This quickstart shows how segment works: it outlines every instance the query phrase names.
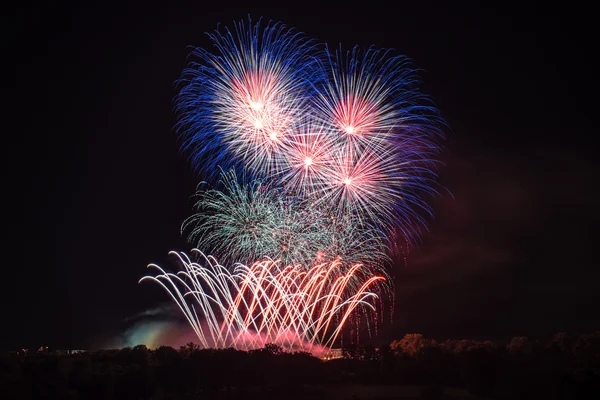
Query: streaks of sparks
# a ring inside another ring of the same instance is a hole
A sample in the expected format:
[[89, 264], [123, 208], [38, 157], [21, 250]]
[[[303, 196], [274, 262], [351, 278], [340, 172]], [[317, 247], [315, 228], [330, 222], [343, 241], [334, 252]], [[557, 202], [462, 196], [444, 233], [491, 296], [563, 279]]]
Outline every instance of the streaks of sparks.
[[333, 346], [349, 318], [359, 309], [365, 312], [375, 312], [375, 304], [379, 297], [372, 290], [385, 281], [384, 277], [372, 274], [360, 263], [345, 268], [340, 261], [318, 264], [308, 268], [300, 266], [284, 266], [269, 260], [254, 263], [250, 267], [238, 263], [232, 271], [220, 265], [214, 258], [194, 249], [200, 261], [194, 262], [184, 253], [170, 252], [178, 258], [184, 269], [176, 273], [167, 272], [155, 264], [148, 265], [158, 270], [159, 275], [143, 277], [141, 281], [150, 280], [159, 283], [173, 298], [194, 330], [202, 346], [219, 348], [230, 347], [247, 350], [262, 347], [268, 343], [276, 343], [289, 350], [309, 349], [315, 345], [327, 347]]

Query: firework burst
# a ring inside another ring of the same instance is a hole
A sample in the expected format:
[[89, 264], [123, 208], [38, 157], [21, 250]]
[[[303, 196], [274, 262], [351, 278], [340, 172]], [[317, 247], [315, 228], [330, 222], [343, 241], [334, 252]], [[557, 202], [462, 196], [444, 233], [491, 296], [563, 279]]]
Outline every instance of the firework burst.
[[439, 151], [437, 143], [442, 136], [439, 127], [443, 124], [435, 108], [429, 105], [429, 100], [417, 90], [418, 79], [407, 58], [392, 55], [387, 51], [370, 49], [364, 53], [358, 47], [349, 52], [326, 52], [326, 78], [320, 81], [317, 94], [313, 99], [314, 114], [335, 138], [331, 153], [333, 161], [327, 171], [324, 188], [324, 197], [336, 205], [340, 213], [356, 215], [387, 232], [400, 225], [403, 232], [409, 240], [416, 236], [424, 221], [420, 214], [423, 210], [429, 214], [429, 209], [422, 195], [435, 193], [436, 163], [434, 157]]
[[314, 50], [312, 43], [299, 34], [281, 24], [253, 24], [249, 21], [248, 26], [242, 22], [235, 25], [234, 31], [217, 31], [209, 35], [217, 51], [215, 55], [203, 49], [195, 49], [191, 55], [196, 61], [189, 63], [180, 81], [182, 88], [176, 102], [176, 108], [180, 116], [178, 128], [183, 138], [183, 150], [190, 151], [193, 164], [202, 172], [212, 172], [216, 166], [227, 169], [242, 162], [249, 171], [264, 176], [279, 172], [281, 159], [280, 152], [290, 133], [294, 131], [309, 95], [310, 88], [317, 72], [311, 55]]
[[183, 225], [183, 230], [188, 232], [188, 238], [196, 247], [205, 249], [231, 265], [237, 262], [249, 263], [265, 257], [282, 260], [284, 264], [312, 265], [315, 261], [328, 262], [338, 258], [348, 262], [368, 265], [375, 271], [384, 275], [384, 264], [387, 259], [386, 250], [379, 231], [357, 223], [356, 218], [340, 215], [309, 199], [302, 199], [256, 180], [246, 183], [231, 170], [222, 174], [220, 189], [199, 190], [196, 206], [198, 212], [187, 219]]
[[335, 152], [335, 139], [325, 125], [312, 121], [308, 121], [299, 127], [295, 135], [291, 136], [282, 150], [285, 168], [283, 175], [277, 178], [290, 194], [295, 192], [304, 197], [309, 197], [323, 189]]

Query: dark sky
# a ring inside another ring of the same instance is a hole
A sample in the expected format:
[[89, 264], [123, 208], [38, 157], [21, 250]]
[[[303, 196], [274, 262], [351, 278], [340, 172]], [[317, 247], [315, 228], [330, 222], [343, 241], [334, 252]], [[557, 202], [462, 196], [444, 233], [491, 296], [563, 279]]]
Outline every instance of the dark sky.
[[191, 212], [191, 196], [199, 180], [179, 153], [171, 101], [176, 93], [174, 83], [184, 66], [188, 45], [208, 47], [205, 32], [248, 16], [279, 20], [325, 43], [393, 48], [413, 59], [423, 71], [424, 90], [433, 97], [449, 125], [440, 181], [450, 192], [432, 200], [436, 216], [418, 247], [410, 252], [407, 266], [395, 266], [397, 306], [394, 324], [386, 327], [382, 340], [398, 338], [410, 331], [438, 338], [509, 338], [518, 334], [544, 338], [557, 331], [586, 332], [600, 329], [600, 275], [595, 234], [600, 222], [599, 199], [600, 166], [597, 158], [596, 91], [594, 87], [594, 25], [590, 10], [536, 7], [525, 2], [485, 8], [443, 6], [425, 2], [393, 2], [393, 7], [370, 1], [355, 9], [347, 2], [325, 8], [325, 2], [278, 2], [276, 7], [264, 7], [255, 2], [193, 2], [179, 6], [152, 6], [146, 3], [112, 6], [105, 2], [99, 7], [35, 5], [8, 13], [15, 27], [5, 35], [11, 42], [7, 76], [11, 103], [8, 118], [17, 121], [3, 135], [17, 138], [17, 146], [8, 148], [11, 206], [4, 271], [2, 347], [36, 346], [89, 347], [94, 337], [124, 330], [126, 318], [166, 302], [166, 295], [158, 286], [137, 283], [151, 261], [165, 265], [169, 249], [190, 249], [179, 234], [181, 221]]

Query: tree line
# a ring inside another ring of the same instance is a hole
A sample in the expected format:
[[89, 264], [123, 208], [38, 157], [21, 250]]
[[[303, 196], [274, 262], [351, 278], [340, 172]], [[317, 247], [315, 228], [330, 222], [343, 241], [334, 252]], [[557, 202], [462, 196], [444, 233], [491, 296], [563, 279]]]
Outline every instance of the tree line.
[[348, 345], [342, 348], [343, 358], [324, 361], [305, 352], [290, 353], [273, 344], [248, 352], [231, 349], [201, 349], [192, 342], [178, 349], [165, 346], [152, 350], [143, 345], [115, 350], [105, 350], [67, 355], [49, 353], [23, 354], [6, 354], [0, 358], [0, 397], [8, 399], [145, 399], [191, 399], [248, 398], [275, 399], [325, 398], [324, 387], [331, 388], [347, 384], [374, 385], [414, 385], [423, 387], [423, 398], [444, 398], [444, 387], [463, 388], [475, 395], [490, 399], [585, 399], [600, 398], [600, 332], [583, 335], [556, 334], [550, 340], [543, 342], [517, 336], [504, 345], [486, 341], [462, 340], [435, 341], [418, 334], [407, 334], [401, 339], [379, 347]]

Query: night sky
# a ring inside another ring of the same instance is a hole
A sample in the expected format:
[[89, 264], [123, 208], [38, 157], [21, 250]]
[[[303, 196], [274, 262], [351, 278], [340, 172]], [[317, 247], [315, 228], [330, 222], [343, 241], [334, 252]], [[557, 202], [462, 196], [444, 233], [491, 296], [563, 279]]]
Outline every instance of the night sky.
[[519, 334], [541, 339], [559, 331], [582, 333], [600, 329], [600, 269], [598, 265], [596, 232], [600, 223], [600, 163], [597, 156], [597, 91], [593, 88], [597, 42], [592, 39], [596, 24], [589, 10], [528, 7], [525, 2], [488, 8], [450, 8], [425, 2], [393, 2], [394, 9], [368, 1], [358, 10], [347, 3], [324, 8], [323, 2], [263, 7], [253, 2], [194, 2], [180, 6], [156, 7], [145, 4], [95, 7], [34, 5], [8, 13], [15, 29], [3, 35], [12, 43], [5, 80], [10, 91], [8, 114], [4, 137], [17, 139], [16, 146], [7, 146], [9, 186], [4, 195], [15, 204], [5, 210], [9, 218], [3, 275], [1, 348], [48, 346], [74, 348], [95, 346], [99, 337], [109, 337], [125, 330], [131, 317], [166, 303], [168, 295], [157, 285], [137, 283], [151, 261], [169, 267], [168, 250], [191, 248], [180, 236], [180, 223], [191, 213], [191, 198], [199, 179], [178, 150], [172, 101], [190, 46], [210, 47], [205, 32], [248, 16], [279, 20], [329, 45], [389, 47], [413, 59], [422, 72], [423, 90], [432, 96], [449, 126], [439, 181], [447, 190], [431, 200], [436, 215], [418, 246], [410, 251], [406, 265], [394, 265], [397, 304], [394, 324], [387, 325], [379, 341], [396, 339], [415, 331], [436, 338], [472, 338], [505, 340]]

